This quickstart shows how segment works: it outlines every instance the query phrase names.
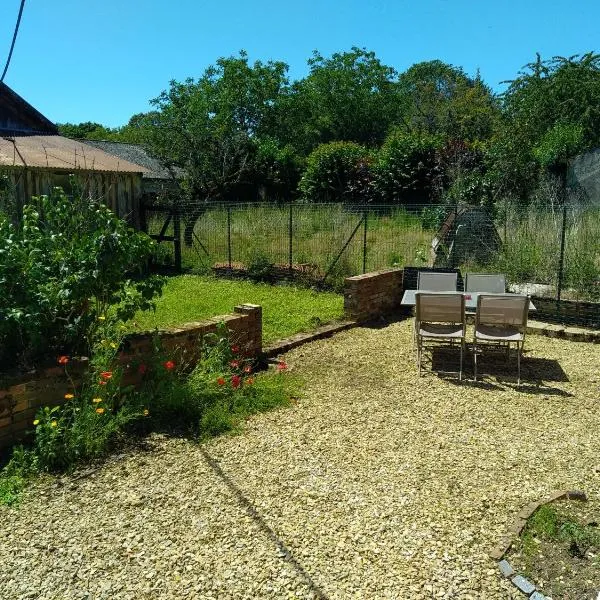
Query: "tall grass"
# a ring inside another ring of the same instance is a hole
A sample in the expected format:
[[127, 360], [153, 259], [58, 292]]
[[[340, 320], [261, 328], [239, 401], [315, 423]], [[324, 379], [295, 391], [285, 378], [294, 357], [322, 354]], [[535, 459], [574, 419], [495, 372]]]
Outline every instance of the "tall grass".
[[[248, 266], [258, 261], [287, 266], [290, 252], [290, 205], [252, 204], [229, 206], [230, 234], [228, 239], [228, 208], [212, 204], [195, 224], [193, 247], [182, 246], [182, 260], [185, 267], [197, 272], [207, 272], [216, 264], [227, 264], [231, 256], [232, 263]], [[293, 205], [292, 210], [292, 264], [302, 265], [318, 279], [328, 273], [329, 284], [340, 284], [345, 277], [361, 273], [363, 269], [364, 228], [362, 211], [337, 204], [322, 205]], [[532, 205], [524, 209], [512, 206], [500, 211], [495, 223], [503, 242], [502, 249], [491, 263], [486, 265], [458, 265], [465, 270], [481, 270], [505, 273], [511, 283], [535, 282], [556, 287], [558, 277], [562, 220], [562, 210], [546, 206]], [[431, 218], [432, 211], [444, 215], [444, 207], [430, 207], [426, 212], [399, 207], [369, 206], [366, 235], [366, 270], [371, 271], [393, 266], [431, 266], [431, 243], [437, 228], [436, 219]], [[563, 276], [563, 286], [566, 296], [581, 299], [598, 299], [600, 292], [600, 208], [573, 208], [568, 209]], [[161, 214], [149, 221], [154, 234], [158, 232], [165, 219]]]

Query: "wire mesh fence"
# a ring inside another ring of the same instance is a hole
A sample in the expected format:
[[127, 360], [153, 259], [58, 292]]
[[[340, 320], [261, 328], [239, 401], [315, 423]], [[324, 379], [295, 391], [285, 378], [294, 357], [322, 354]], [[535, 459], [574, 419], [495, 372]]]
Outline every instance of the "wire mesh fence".
[[505, 273], [511, 289], [550, 299], [595, 302], [600, 301], [600, 208], [578, 204], [539, 207], [508, 204], [499, 205], [491, 212], [483, 207], [438, 205], [397, 207], [368, 205], [352, 206], [337, 204], [265, 204], [207, 204], [175, 210], [153, 206], [145, 208], [146, 231], [161, 241], [158, 262], [174, 265], [193, 272], [207, 272], [217, 270], [237, 270], [258, 278], [293, 276], [334, 287], [341, 285], [345, 277], [396, 266], [460, 268], [463, 272]]

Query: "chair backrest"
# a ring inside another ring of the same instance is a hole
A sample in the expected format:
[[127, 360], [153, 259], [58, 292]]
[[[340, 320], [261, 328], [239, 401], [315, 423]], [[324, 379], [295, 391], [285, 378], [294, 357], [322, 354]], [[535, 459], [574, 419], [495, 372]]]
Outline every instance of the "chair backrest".
[[529, 296], [501, 294], [503, 295], [496, 295], [480, 294], [477, 299], [477, 309], [475, 323], [476, 327], [481, 324], [486, 325], [509, 326], [524, 330], [527, 324], [529, 305]]
[[426, 292], [418, 292], [415, 294], [416, 304], [416, 322], [422, 322], [445, 323], [466, 323], [465, 310], [465, 300], [463, 295], [459, 293], [441, 293], [429, 294]]
[[504, 274], [489, 274], [467, 273], [465, 281], [465, 292], [482, 292], [494, 294], [503, 294], [506, 290], [506, 279]]
[[458, 273], [438, 273], [436, 272], [418, 271], [417, 288], [418, 290], [431, 291], [457, 291], [457, 283]]

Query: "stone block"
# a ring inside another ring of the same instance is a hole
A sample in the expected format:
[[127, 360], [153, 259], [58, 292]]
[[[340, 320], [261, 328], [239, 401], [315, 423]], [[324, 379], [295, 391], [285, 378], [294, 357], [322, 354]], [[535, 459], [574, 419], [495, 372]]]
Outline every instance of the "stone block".
[[524, 577], [520, 575], [515, 575], [511, 580], [514, 585], [522, 592], [527, 595], [532, 594], [536, 589], [535, 585], [528, 580]]
[[507, 560], [504, 559], [500, 561], [498, 565], [501, 572], [503, 576], [508, 578], [513, 576], [515, 572], [511, 565], [510, 564]]

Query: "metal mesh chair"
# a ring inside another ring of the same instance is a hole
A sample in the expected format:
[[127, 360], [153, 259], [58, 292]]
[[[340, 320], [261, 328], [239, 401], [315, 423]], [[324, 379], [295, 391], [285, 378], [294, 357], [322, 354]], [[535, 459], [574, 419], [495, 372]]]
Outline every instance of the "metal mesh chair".
[[415, 334], [417, 349], [417, 361], [419, 376], [421, 376], [422, 364], [422, 356], [425, 342], [442, 342], [454, 344], [454, 342], [460, 342], [460, 357], [459, 380], [462, 380], [463, 361], [466, 330], [465, 303], [464, 296], [459, 293], [441, 293], [429, 294], [419, 291], [416, 295]]
[[474, 368], [474, 379], [477, 380], [477, 365], [478, 343], [489, 344], [507, 344], [507, 358], [510, 359], [510, 343], [516, 344], [517, 354], [518, 384], [520, 384], [521, 360], [526, 330], [529, 306], [529, 297], [513, 295], [492, 295], [482, 294], [478, 296], [475, 320], [473, 344]]
[[457, 285], [458, 273], [439, 273], [435, 272], [419, 271], [417, 281], [417, 289], [425, 291], [435, 291], [444, 292], [457, 290]]
[[465, 280], [465, 292], [479, 292], [495, 294], [503, 294], [506, 290], [506, 277], [502, 274], [489, 274], [467, 273]]

